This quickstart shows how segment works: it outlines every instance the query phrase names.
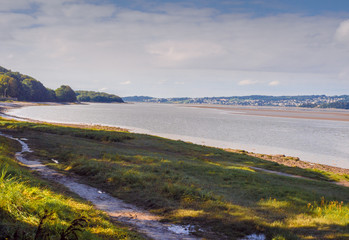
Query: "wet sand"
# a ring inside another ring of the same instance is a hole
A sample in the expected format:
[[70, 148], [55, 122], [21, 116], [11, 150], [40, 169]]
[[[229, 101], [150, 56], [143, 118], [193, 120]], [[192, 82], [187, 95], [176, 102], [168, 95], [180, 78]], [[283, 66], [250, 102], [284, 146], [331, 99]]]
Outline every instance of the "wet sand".
[[203, 105], [182, 105], [188, 107], [201, 108], [205, 108], [221, 110], [226, 111], [232, 114], [251, 115], [257, 116], [274, 117], [293, 118], [304, 119], [321, 120], [344, 121], [349, 121], [349, 110], [339, 109], [319, 109], [309, 108], [283, 107], [248, 107], [241, 106]]

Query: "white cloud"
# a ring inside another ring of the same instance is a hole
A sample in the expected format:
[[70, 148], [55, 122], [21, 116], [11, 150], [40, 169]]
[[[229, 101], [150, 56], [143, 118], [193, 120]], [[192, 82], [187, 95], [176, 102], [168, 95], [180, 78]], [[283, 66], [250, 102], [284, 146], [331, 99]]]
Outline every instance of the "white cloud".
[[335, 36], [338, 41], [344, 43], [348, 44], [349, 46], [349, 20], [344, 20], [346, 21], [341, 22], [338, 28], [337, 28]]
[[258, 83], [258, 81], [247, 79], [241, 81], [240, 82], [239, 80], [238, 85], [242, 86], [247, 85], [253, 85], [257, 83]]
[[184, 85], [185, 83], [180, 81], [176, 81], [175, 84], [178, 85]]
[[146, 48], [148, 53], [160, 58], [160, 60], [176, 61], [180, 61], [201, 58], [209, 57], [222, 54], [223, 52], [222, 48], [219, 45], [212, 42], [208, 42], [198, 40], [194, 41], [166, 41], [158, 43], [151, 44]]
[[4, 11], [17, 10], [26, 9], [30, 7], [30, 1], [26, 0], [2, 0], [0, 6], [0, 11]]
[[122, 85], [127, 85], [131, 84], [131, 81], [125, 81], [120, 83]]
[[108, 90], [108, 88], [104, 87], [97, 90], [100, 92], [102, 92]]
[[[236, 86], [252, 85], [264, 92], [262, 82], [273, 86], [277, 89], [282, 86], [278, 82], [303, 86], [318, 79], [329, 79], [331, 87], [343, 76], [349, 60], [349, 45], [335, 43], [339, 42], [344, 43], [349, 39], [349, 22], [337, 17], [309, 16], [282, 14], [271, 16], [251, 18], [247, 15], [235, 14], [223, 14], [211, 9], [194, 9], [173, 4], [159, 4], [151, 11], [137, 11], [119, 7], [115, 5], [91, 4], [81, 0], [62, 1], [58, 0], [12, 0], [5, 0], [0, 7], [0, 56], [12, 56], [3, 58], [2, 66], [34, 76], [49, 87], [54, 88], [65, 82], [79, 89], [99, 89], [102, 81], [112, 91], [118, 90], [132, 94], [132, 90], [142, 94], [157, 94], [164, 93], [181, 95], [184, 90], [179, 86], [174, 88], [176, 82], [185, 81], [186, 85], [201, 86], [192, 89], [191, 94], [198, 95], [206, 90], [213, 95], [226, 94], [233, 82]], [[349, 89], [348, 84], [339, 86], [344, 91]], [[12, 12], [13, 9], [28, 10]], [[245, 79], [240, 82], [233, 79]]]
[[274, 81], [272, 81], [267, 84], [271, 86], [276, 86], [280, 84], [280, 82], [276, 80]]

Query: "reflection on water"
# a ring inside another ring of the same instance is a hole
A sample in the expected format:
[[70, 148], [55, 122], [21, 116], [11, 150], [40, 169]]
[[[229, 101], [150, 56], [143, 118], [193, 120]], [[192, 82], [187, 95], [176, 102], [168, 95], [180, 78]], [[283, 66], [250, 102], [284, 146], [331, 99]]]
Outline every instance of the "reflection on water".
[[139, 103], [137, 104], [102, 104], [80, 105], [48, 106], [35, 106], [12, 110], [11, 114], [40, 120], [60, 122], [97, 124], [118, 126], [132, 129], [138, 132], [146, 133], [203, 144], [220, 147], [240, 149], [261, 153], [282, 154], [300, 157], [302, 160], [349, 168], [349, 122], [307, 119], [285, 118], [261, 116], [245, 115], [230, 111], [205, 108], [191, 108], [180, 105], [166, 104], [151, 104]]

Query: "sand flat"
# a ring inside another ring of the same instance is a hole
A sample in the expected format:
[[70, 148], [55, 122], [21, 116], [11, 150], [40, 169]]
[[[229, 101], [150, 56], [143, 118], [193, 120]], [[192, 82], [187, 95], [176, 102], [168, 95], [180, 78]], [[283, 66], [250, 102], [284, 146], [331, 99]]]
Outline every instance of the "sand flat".
[[345, 121], [349, 121], [349, 110], [339, 109], [318, 109], [310, 108], [310, 109], [291, 107], [286, 107], [282, 108], [276, 107], [259, 107], [241, 106], [203, 105], [187, 105], [187, 107], [204, 108], [208, 108], [222, 110], [230, 112], [231, 114], [252, 115], [258, 116], [277, 117], [292, 118], [307, 119], [322, 120]]

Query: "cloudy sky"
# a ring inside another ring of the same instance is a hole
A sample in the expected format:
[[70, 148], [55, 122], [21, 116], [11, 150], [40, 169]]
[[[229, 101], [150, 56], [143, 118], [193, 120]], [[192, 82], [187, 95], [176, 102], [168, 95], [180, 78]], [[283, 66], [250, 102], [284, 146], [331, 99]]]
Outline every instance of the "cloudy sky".
[[254, 94], [275, 95], [324, 94], [330, 95], [349, 94], [349, 1], [345, 0], [191, 0], [184, 1], [146, 0], [0, 0], [0, 66], [31, 75], [46, 86], [54, 89], [66, 83], [76, 90], [97, 90], [117, 94], [121, 96], [144, 95], [159, 97], [184, 97], [248, 95]]

